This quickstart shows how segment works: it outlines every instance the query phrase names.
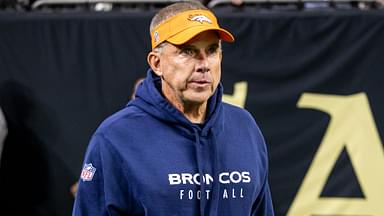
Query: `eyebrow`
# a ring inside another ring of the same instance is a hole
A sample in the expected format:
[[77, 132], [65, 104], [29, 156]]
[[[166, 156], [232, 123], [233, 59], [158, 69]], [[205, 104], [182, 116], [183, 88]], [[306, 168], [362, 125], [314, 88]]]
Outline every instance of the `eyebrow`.
[[191, 48], [197, 48], [195, 46], [188, 44], [183, 44], [176, 47], [180, 48], [178, 49]]
[[[178, 49], [191, 48], [196, 49], [196, 47], [190, 44], [183, 44], [176, 47], [180, 48]], [[215, 42], [211, 44], [210, 44], [207, 46], [208, 48], [216, 46], [217, 47], [219, 47], [219, 42]]]

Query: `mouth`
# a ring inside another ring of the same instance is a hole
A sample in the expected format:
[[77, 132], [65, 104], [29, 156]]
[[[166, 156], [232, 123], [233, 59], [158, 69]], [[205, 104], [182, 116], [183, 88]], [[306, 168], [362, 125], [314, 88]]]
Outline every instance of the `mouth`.
[[207, 87], [211, 85], [211, 81], [203, 79], [195, 79], [197, 80], [192, 80], [188, 83], [194, 87], [199, 88], [203, 88]]

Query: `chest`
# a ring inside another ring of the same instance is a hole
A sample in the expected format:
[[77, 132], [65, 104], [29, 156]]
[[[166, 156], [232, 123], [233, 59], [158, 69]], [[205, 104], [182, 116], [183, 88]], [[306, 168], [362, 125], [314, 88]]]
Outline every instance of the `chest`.
[[[128, 163], [127, 172], [131, 173], [127, 183], [135, 185], [132, 197], [148, 209], [173, 209], [184, 212], [196, 211], [197, 207], [203, 202], [209, 206], [211, 202], [219, 203], [223, 208], [234, 209], [240, 206], [251, 206], [262, 183], [264, 171], [258, 153], [253, 145], [258, 144], [251, 140], [239, 143], [236, 137], [221, 136], [213, 137], [199, 137], [191, 139], [172, 131], [166, 131], [172, 136], [167, 138], [159, 138], [158, 133], [153, 133], [147, 137], [132, 138], [122, 152], [124, 160]], [[130, 143], [137, 143], [132, 147]], [[176, 209], [173, 205], [178, 205]]]

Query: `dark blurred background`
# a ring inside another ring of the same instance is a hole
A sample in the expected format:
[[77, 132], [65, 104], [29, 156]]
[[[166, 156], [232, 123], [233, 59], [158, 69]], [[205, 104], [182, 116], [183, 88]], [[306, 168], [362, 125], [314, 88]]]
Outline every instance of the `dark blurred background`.
[[[103, 119], [120, 109], [130, 100], [135, 82], [147, 73], [146, 54], [150, 51], [149, 24], [151, 18], [158, 9], [175, 1], [135, 1], [15, 0], [0, 0], [0, 106], [7, 124], [8, 132], [2, 145], [0, 171], [0, 215], [70, 216], [74, 199], [71, 189], [78, 180], [86, 147], [92, 134]], [[223, 44], [224, 53], [222, 79], [225, 94], [234, 95], [234, 85], [239, 82], [247, 82], [245, 108], [252, 113], [263, 132], [267, 142], [270, 158], [270, 182], [276, 215], [286, 215], [295, 199], [332, 119], [329, 113], [314, 109], [299, 108], [297, 104], [302, 95], [307, 92], [331, 96], [347, 96], [362, 93], [367, 96], [381, 146], [384, 134], [384, 99], [382, 95], [384, 80], [384, 14], [381, 1], [326, 1], [268, 0], [244, 1], [209, 1], [204, 3], [216, 13], [222, 26], [233, 32], [237, 41], [233, 44]], [[365, 191], [355, 167], [357, 163], [369, 161], [372, 156], [343, 148], [333, 167], [318, 198], [355, 198], [368, 203], [370, 194]], [[370, 168], [374, 179], [383, 179], [384, 163]], [[376, 205], [376, 210], [366, 213], [362, 210], [353, 214], [382, 216], [384, 212]], [[327, 215], [352, 215], [342, 213], [344, 209], [352, 208], [350, 203]], [[375, 187], [379, 197], [384, 194], [384, 184]], [[362, 148], [369, 145], [361, 141]], [[312, 215], [325, 215], [314, 211]], [[356, 117], [350, 114], [346, 119]]]

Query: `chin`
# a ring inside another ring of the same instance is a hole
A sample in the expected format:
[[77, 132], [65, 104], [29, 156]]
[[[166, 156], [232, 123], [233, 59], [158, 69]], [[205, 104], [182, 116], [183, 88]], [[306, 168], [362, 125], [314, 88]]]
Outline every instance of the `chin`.
[[185, 100], [190, 102], [191, 103], [200, 104], [204, 103], [209, 100], [209, 99], [212, 95], [213, 94], [203, 93], [194, 93], [196, 94], [186, 95]]

